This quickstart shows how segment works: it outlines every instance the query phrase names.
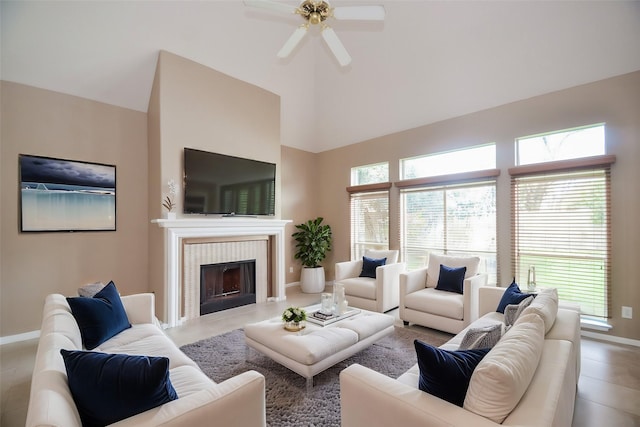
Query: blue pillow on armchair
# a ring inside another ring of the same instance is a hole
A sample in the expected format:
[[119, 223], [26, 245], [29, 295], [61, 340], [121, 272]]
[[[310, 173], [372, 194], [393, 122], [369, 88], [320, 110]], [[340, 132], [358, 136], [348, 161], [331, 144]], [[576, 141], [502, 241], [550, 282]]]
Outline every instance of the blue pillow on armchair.
[[363, 256], [363, 265], [362, 270], [359, 277], [363, 277], [376, 278], [376, 268], [380, 266], [385, 266], [387, 258], [376, 259]]
[[522, 293], [519, 287], [514, 278], [512, 282], [506, 290], [505, 290], [496, 310], [496, 311], [503, 314], [507, 305], [516, 304], [514, 305], [520, 304], [523, 300], [532, 295], [527, 293]]
[[440, 270], [436, 289], [439, 290], [463, 294], [463, 285], [466, 272], [466, 267], [454, 268], [440, 264]]
[[108, 425], [169, 402], [178, 398], [177, 394], [169, 379], [169, 358], [121, 354], [111, 354], [87, 351], [71, 351], [63, 349], [61, 351], [67, 373], [69, 388], [81, 418], [83, 427]]
[[91, 350], [97, 347], [104, 342], [126, 329], [131, 328], [126, 312], [114, 283], [112, 281], [91, 298], [83, 297], [68, 297], [67, 301], [80, 330], [83, 344], [86, 349]]

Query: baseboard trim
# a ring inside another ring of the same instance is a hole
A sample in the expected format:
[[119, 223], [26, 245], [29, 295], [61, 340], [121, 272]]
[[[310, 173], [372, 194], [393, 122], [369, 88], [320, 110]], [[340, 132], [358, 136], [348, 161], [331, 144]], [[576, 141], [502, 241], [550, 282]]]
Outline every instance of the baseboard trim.
[[30, 332], [2, 337], [0, 337], [0, 346], [2, 345], [19, 342], [26, 341], [33, 339], [36, 339], [40, 337], [40, 330]]
[[621, 344], [629, 345], [631, 346], [640, 347], [640, 340], [638, 340], [621, 337], [605, 334], [595, 332], [585, 331], [581, 331], [581, 335], [587, 337], [600, 340], [605, 341]]

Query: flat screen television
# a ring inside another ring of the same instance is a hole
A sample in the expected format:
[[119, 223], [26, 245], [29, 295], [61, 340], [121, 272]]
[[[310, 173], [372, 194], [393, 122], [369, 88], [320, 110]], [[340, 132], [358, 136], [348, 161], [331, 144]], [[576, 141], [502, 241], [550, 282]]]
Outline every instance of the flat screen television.
[[275, 212], [275, 188], [276, 164], [198, 150], [184, 147], [184, 194], [183, 213], [188, 214], [210, 214], [259, 216], [273, 216]]

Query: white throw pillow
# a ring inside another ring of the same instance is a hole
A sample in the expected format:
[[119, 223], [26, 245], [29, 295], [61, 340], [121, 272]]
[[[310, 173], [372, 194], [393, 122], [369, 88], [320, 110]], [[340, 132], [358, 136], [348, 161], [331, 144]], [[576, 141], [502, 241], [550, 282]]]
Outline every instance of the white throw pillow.
[[557, 289], [553, 288], [544, 289], [537, 295], [533, 301], [521, 314], [524, 315], [532, 313], [536, 313], [543, 319], [545, 326], [545, 335], [552, 327], [556, 318], [558, 310], [558, 298]]
[[534, 296], [529, 296], [522, 301], [518, 304], [510, 304], [505, 307], [504, 316], [505, 324], [508, 328], [513, 325], [523, 312], [534, 300]]
[[477, 274], [478, 274], [480, 259], [479, 257], [457, 257], [430, 253], [429, 256], [427, 271], [427, 287], [436, 287], [438, 281], [440, 270], [440, 264], [454, 268], [467, 267], [464, 278], [466, 279]]
[[540, 316], [533, 314], [525, 315], [523, 314], [513, 326], [490, 351], [478, 365], [474, 371], [469, 384], [463, 407], [476, 414], [490, 419], [499, 424], [506, 418], [517, 405], [526, 391], [537, 368], [542, 353], [544, 341], [544, 323]]
[[95, 294], [101, 291], [105, 286], [105, 284], [101, 282], [96, 282], [94, 283], [88, 284], [78, 288], [78, 295], [81, 297], [93, 298]]

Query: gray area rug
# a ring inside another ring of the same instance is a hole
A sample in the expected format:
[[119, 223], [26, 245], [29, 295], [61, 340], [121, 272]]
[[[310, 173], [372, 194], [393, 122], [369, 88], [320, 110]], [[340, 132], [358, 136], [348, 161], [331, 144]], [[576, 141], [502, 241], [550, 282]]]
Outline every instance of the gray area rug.
[[380, 340], [364, 350], [314, 377], [314, 387], [310, 392], [306, 393], [306, 380], [302, 377], [252, 349], [246, 361], [247, 349], [244, 339], [244, 332], [240, 329], [181, 347], [181, 350], [196, 362], [207, 376], [216, 382], [220, 382], [248, 370], [258, 371], [265, 376], [266, 390], [266, 407], [267, 425], [273, 427], [304, 426], [323, 427], [340, 425], [339, 372], [353, 363], [359, 363], [395, 379], [417, 362], [413, 343], [414, 339], [438, 346], [449, 340], [451, 335], [437, 331], [396, 327], [394, 333]]

